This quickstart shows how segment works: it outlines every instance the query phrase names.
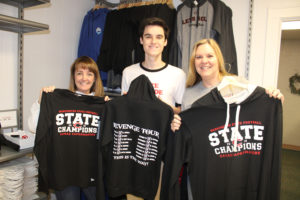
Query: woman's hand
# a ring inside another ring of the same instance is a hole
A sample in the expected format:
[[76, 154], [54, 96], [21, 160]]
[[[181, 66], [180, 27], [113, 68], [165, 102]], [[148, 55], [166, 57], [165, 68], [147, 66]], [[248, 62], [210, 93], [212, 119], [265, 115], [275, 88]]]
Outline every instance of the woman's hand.
[[40, 94], [38, 102], [40, 104], [41, 103], [42, 93], [44, 92], [48, 93], [49, 92], [53, 92], [55, 90], [55, 86], [47, 86], [49, 87], [44, 87], [40, 90]]
[[167, 102], [166, 102], [163, 100], [162, 99], [159, 95], [157, 98], [167, 104], [172, 108], [174, 114], [179, 114], [181, 111], [181, 106], [179, 106], [177, 107], [172, 105]]
[[179, 115], [178, 114], [174, 114], [174, 117], [171, 123], [171, 129], [174, 133], [177, 129], [178, 131], [181, 125], [181, 119]]
[[105, 96], [104, 99], [105, 102], [110, 101], [108, 100], [112, 100], [108, 97], [110, 96]]
[[265, 89], [267, 94], [270, 96], [268, 97], [276, 98], [280, 100], [281, 100], [282, 104], [284, 101], [284, 96], [280, 91], [280, 90], [276, 88], [272, 88], [270, 87]]

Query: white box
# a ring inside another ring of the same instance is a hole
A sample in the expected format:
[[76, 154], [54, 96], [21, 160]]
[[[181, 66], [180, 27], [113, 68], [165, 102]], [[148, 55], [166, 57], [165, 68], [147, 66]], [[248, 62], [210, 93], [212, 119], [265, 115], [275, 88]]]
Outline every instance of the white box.
[[20, 149], [24, 149], [33, 147], [34, 145], [35, 138], [35, 134], [33, 134], [27, 131], [17, 130], [19, 131], [7, 133], [3, 133], [4, 137], [8, 140], [20, 146]]

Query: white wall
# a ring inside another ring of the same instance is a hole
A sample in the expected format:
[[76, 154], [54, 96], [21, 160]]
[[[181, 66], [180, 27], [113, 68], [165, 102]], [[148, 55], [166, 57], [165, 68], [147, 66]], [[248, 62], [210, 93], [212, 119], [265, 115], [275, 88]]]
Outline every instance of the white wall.
[[[23, 121], [24, 129], [27, 130], [27, 119], [29, 115], [29, 110], [31, 105], [38, 97], [40, 89], [44, 86], [53, 85], [63, 88], [68, 88], [69, 72], [70, 66], [76, 57], [80, 31], [83, 19], [87, 11], [91, 9], [96, 1], [92, 0], [66, 0], [62, 1], [56, 0], [51, 0], [52, 3], [24, 9], [24, 19], [50, 25], [50, 30], [42, 32], [30, 34], [24, 34], [24, 43], [23, 68], [24, 72], [23, 77]], [[15, 109], [18, 107], [17, 87], [18, 79], [18, 34], [0, 30], [0, 83], [1, 87], [0, 98], [0, 110]], [[0, 14], [14, 17], [18, 17], [18, 8], [0, 3]]]
[[296, 146], [300, 146], [300, 136], [299, 132], [300, 128], [300, 95], [291, 93], [289, 86], [289, 78], [296, 74], [300, 74], [300, 69], [299, 65], [300, 61], [300, 39], [296, 40], [282, 40], [280, 54], [278, 86], [285, 97], [285, 102], [283, 106], [283, 144], [286, 144]]
[[[17, 74], [18, 60], [16, 59], [18, 54], [18, 35], [12, 32], [2, 31], [0, 29], [0, 84], [1, 88], [0, 97], [0, 110], [15, 109], [17, 106]], [[5, 5], [0, 3], [0, 12], [1, 14], [13, 17], [17, 17], [18, 11], [17, 13], [17, 8]]]
[[233, 15], [232, 19], [234, 36], [235, 38], [235, 43], [237, 55], [238, 68], [238, 72], [239, 76], [244, 76], [242, 77], [249, 78], [246, 76], [247, 48], [249, 20], [249, 16], [250, 0], [223, 0], [224, 3], [232, 9]]
[[280, 38], [281, 30], [279, 20], [285, 20], [285, 18], [296, 18], [300, 16], [300, 0], [284, 0], [286, 1], [278, 0], [254, 0], [252, 29], [251, 48], [249, 74], [249, 80], [253, 83], [264, 86], [273, 86], [277, 87], [277, 80], [279, 60], [280, 42]]
[[282, 73], [279, 69], [279, 60], [281, 40], [281, 23], [285, 21], [296, 20], [300, 20], [300, 0], [288, 0], [284, 1], [278, 0], [263, 0], [265, 1], [254, 0], [251, 49], [250, 62], [249, 80], [253, 83], [264, 86], [274, 86], [280, 88], [286, 99], [283, 105], [283, 143], [290, 145], [300, 146], [299, 139], [299, 133], [297, 136], [297, 132], [299, 125], [299, 120], [295, 122], [295, 117], [290, 121], [287, 120], [292, 116], [297, 115], [297, 110], [300, 101], [291, 101], [290, 95], [287, 91], [286, 87], [281, 85], [277, 85], [278, 81], [278, 76]]
[[69, 78], [70, 73], [69, 70], [71, 65], [77, 56], [77, 50], [81, 27], [84, 16], [94, 5], [94, 0], [52, 0], [50, 5], [37, 6], [37, 7], [25, 9], [25, 13], [24, 18], [30, 20], [46, 24], [48, 24], [50, 31], [45, 33], [29, 34], [24, 34], [24, 94], [23, 125], [25, 130], [27, 130], [27, 120], [29, 115], [30, 107], [34, 101], [38, 98], [40, 89], [45, 86], [54, 85], [59, 88], [68, 88]]

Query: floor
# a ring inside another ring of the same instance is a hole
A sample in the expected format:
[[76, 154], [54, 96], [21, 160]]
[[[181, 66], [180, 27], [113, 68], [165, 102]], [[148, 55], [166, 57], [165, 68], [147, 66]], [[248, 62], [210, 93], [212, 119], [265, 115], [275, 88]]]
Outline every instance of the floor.
[[300, 200], [300, 151], [298, 151], [283, 149], [282, 152], [282, 164], [281, 185], [281, 200]]

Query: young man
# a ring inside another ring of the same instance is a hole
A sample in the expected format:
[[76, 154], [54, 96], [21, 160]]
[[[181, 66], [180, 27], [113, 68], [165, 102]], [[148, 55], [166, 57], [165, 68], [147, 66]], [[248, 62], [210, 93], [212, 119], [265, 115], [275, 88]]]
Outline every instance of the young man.
[[134, 64], [125, 68], [123, 72], [122, 79], [122, 95], [128, 91], [131, 81], [140, 75], [143, 74], [147, 76], [151, 82], [155, 90], [156, 96], [172, 107], [175, 113], [179, 113], [183, 95], [185, 88], [185, 82], [186, 76], [182, 69], [178, 68], [166, 63], [162, 59], [162, 53], [168, 41], [169, 29], [166, 23], [162, 19], [153, 17], [154, 18], [147, 18], [141, 23], [139, 32], [140, 36], [140, 42], [143, 46], [145, 54], [145, 59], [143, 62]]

